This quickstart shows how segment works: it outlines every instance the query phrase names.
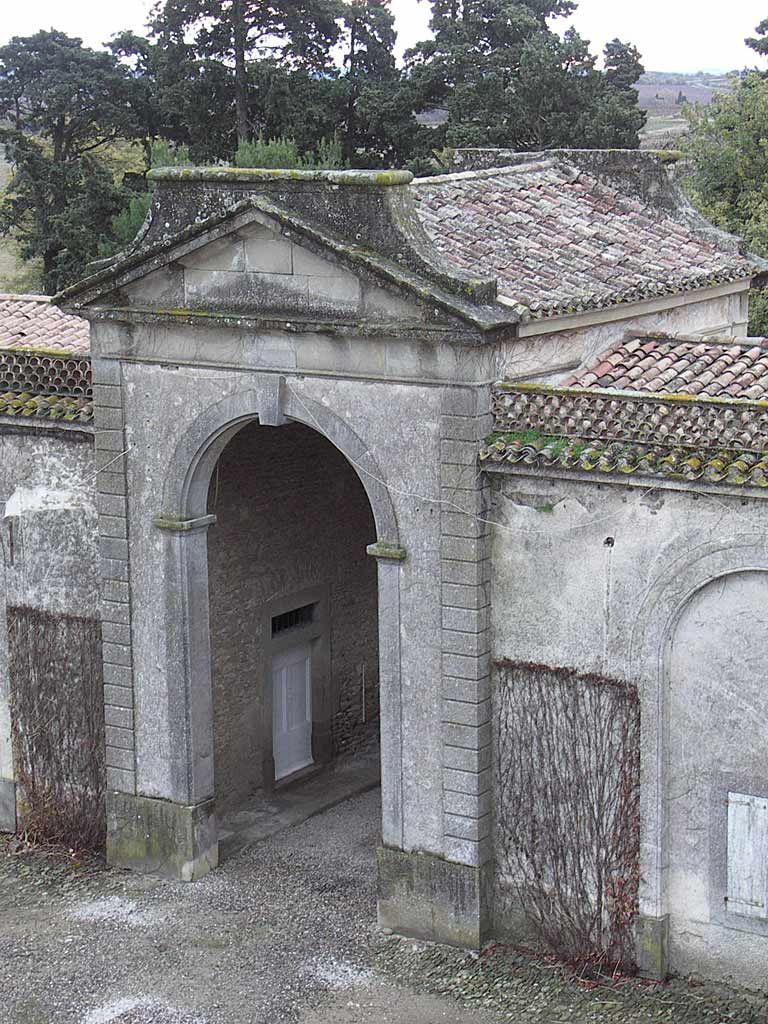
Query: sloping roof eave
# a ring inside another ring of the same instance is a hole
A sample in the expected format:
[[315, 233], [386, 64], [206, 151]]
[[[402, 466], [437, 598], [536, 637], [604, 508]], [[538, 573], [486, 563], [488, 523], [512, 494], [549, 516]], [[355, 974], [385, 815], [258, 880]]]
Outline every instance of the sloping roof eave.
[[486, 469], [520, 467], [614, 477], [642, 477], [754, 488], [768, 494], [768, 339], [648, 335], [616, 343], [587, 369], [558, 385], [535, 382], [497, 382], [493, 395], [494, 429], [479, 454]]

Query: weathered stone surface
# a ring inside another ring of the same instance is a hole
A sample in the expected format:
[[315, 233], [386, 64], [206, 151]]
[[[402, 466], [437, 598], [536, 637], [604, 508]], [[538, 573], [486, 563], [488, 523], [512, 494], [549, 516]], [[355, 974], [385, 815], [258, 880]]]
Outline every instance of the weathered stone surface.
[[159, 308], [175, 309], [184, 304], [184, 275], [181, 267], [176, 265], [166, 267], [161, 267], [145, 277], [142, 282], [142, 290], [144, 298], [147, 304], [155, 305]]
[[[200, 271], [217, 271], [242, 272], [246, 270], [246, 245], [243, 237], [237, 237], [225, 236], [181, 258], [179, 262], [182, 267]], [[251, 234], [258, 237], [259, 243], [266, 239], [271, 241], [273, 237], [262, 228], [256, 227], [251, 230]], [[267, 269], [260, 266], [248, 266], [248, 269]], [[141, 287], [143, 293], [143, 280]]]
[[669, 920], [668, 916], [658, 918], [640, 915], [637, 920], [637, 961], [640, 974], [644, 977], [658, 981], [664, 981], [669, 973]]
[[146, 873], [174, 878], [184, 881], [194, 881], [218, 865], [218, 846], [215, 814], [212, 802], [191, 806], [117, 792], [109, 792], [107, 799], [107, 816], [108, 824], [107, 857], [110, 864]]
[[15, 831], [17, 822], [16, 811], [16, 786], [12, 779], [8, 778], [0, 778], [0, 831]]
[[490, 897], [491, 871], [487, 868], [472, 867], [422, 853], [411, 853], [381, 847], [377, 852], [379, 872], [379, 897], [378, 906], [379, 924], [399, 933], [433, 941], [475, 949], [480, 948], [490, 935]]
[[14, 765], [12, 753], [6, 609], [15, 606], [27, 606], [54, 614], [69, 613], [91, 618], [96, 614], [95, 597], [98, 591], [98, 577], [92, 433], [76, 428], [65, 428], [42, 433], [7, 423], [0, 424], [0, 512], [5, 514], [0, 520], [0, 829], [15, 826]]

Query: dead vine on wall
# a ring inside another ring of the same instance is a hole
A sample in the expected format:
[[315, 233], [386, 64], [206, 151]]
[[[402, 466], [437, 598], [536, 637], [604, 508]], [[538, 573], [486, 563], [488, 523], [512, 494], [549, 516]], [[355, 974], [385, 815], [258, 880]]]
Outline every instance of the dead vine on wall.
[[28, 607], [10, 607], [8, 611], [9, 661], [12, 731], [17, 778], [21, 797], [21, 824], [37, 841], [58, 842], [79, 850], [101, 848], [105, 833], [105, 786], [103, 686], [99, 621], [67, 615], [56, 615]]
[[639, 880], [640, 710], [636, 687], [613, 679], [529, 663], [500, 662], [496, 665], [497, 843], [502, 889], [520, 906], [541, 937], [560, 955], [569, 959], [599, 959], [631, 969], [634, 959], [633, 923], [637, 907]]

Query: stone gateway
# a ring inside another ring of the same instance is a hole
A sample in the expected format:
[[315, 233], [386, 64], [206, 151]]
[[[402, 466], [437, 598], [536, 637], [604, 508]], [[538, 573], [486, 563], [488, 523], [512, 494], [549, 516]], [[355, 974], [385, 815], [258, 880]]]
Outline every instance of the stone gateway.
[[[768, 482], [768, 345], [747, 335], [748, 289], [768, 268], [695, 214], [656, 158], [638, 153], [465, 151], [454, 174], [414, 181], [407, 172], [338, 172], [176, 168], [152, 171], [154, 198], [148, 219], [133, 246], [54, 299], [4, 297], [0, 302], [0, 500], [3, 510], [0, 597], [9, 615], [21, 607], [100, 619], [101, 623], [108, 858], [115, 864], [193, 881], [218, 864], [220, 818], [248, 800], [367, 747], [379, 722], [383, 813], [379, 868], [379, 922], [397, 932], [477, 948], [505, 923], [494, 919], [496, 743], [494, 664], [507, 660], [599, 674], [637, 686], [641, 708], [638, 961], [649, 975], [691, 969], [762, 985], [768, 938], [768, 775], [762, 741], [768, 703], [760, 672], [768, 559], [762, 502]], [[25, 801], [17, 764], [12, 692], [35, 684], [9, 672], [9, 633], [0, 630], [0, 825], [12, 829]]]

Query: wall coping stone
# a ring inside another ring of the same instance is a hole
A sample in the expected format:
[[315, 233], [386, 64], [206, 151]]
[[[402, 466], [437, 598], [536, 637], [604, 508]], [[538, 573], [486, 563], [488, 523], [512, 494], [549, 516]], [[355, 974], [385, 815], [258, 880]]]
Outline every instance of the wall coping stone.
[[188, 181], [199, 181], [260, 183], [265, 181], [298, 182], [316, 182], [337, 185], [364, 187], [391, 187], [411, 184], [415, 177], [409, 170], [335, 170], [214, 167], [160, 167], [150, 170], [147, 175], [148, 180], [181, 182]]

